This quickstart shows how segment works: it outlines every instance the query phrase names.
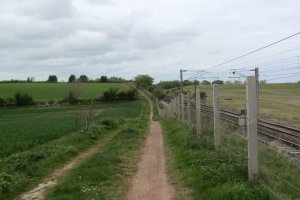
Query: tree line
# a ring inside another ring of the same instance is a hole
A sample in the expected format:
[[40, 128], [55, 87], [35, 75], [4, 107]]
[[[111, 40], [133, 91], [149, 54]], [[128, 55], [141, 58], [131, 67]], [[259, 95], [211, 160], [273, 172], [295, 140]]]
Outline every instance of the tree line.
[[[106, 76], [102, 76], [99, 78], [95, 79], [91, 79], [86, 75], [80, 75], [78, 78], [73, 74], [69, 76], [68, 82], [71, 83], [75, 82], [88, 83], [125, 83], [130, 81], [123, 78], [114, 76], [110, 77]], [[35, 78], [33, 77], [29, 77], [25, 80], [20, 80], [16, 79], [6, 80], [0, 81], [0, 83], [57, 83], [58, 81], [58, 77], [55, 75], [49, 75], [48, 79], [44, 81], [35, 81]]]

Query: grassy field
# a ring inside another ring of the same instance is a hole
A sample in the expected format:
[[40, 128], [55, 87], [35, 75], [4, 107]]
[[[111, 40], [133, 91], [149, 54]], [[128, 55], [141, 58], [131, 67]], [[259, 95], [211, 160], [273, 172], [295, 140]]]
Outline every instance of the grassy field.
[[2, 83], [0, 86], [0, 97], [5, 98], [12, 97], [17, 92], [27, 93], [33, 96], [34, 101], [61, 100], [67, 95], [71, 88], [78, 87], [80, 92], [79, 98], [84, 99], [94, 99], [100, 96], [106, 90], [110, 88], [119, 88], [125, 90], [122, 84], [116, 83], [81, 83], [75, 87], [74, 84], [68, 83]]
[[203, 199], [237, 200], [241, 199], [248, 200], [258, 199], [263, 200], [279, 199], [292, 200], [299, 199], [300, 191], [289, 185], [290, 184], [300, 188], [300, 162], [288, 159], [283, 155], [262, 145], [259, 150], [260, 175], [257, 183], [251, 183], [248, 181], [247, 152], [246, 140], [231, 126], [223, 126], [222, 132], [221, 149], [218, 151], [214, 151], [213, 140], [212, 122], [206, 118], [203, 128], [203, 135], [199, 138], [193, 133], [192, 129], [177, 121], [173, 120], [163, 120], [162, 123], [164, 131], [167, 151], [169, 158], [169, 170], [171, 173], [171, 180], [180, 187], [178, 199], [195, 199], [199, 200]]
[[[15, 199], [17, 195], [29, 189], [40, 181], [52, 171], [97, 142], [111, 132], [109, 127], [99, 125], [101, 119], [108, 119], [121, 122], [116, 122], [119, 127], [123, 122], [117, 119], [125, 119], [125, 123], [129, 123], [130, 120], [146, 118], [143, 113], [147, 110], [147, 106], [146, 100], [142, 99], [137, 101], [127, 102], [108, 103], [72, 106], [27, 108], [2, 109], [0, 116], [0, 144], [1, 148], [0, 167], [0, 199]], [[94, 118], [89, 129], [82, 131], [75, 131], [75, 112], [94, 108]]]
[[83, 116], [77, 115], [87, 110], [92, 110], [93, 120], [105, 117], [121, 117], [130, 118], [138, 116], [141, 108], [141, 101], [136, 101], [134, 102], [122, 102], [117, 103], [71, 106], [52, 107], [44, 108], [45, 107], [29, 108], [1, 109], [0, 116], [0, 158], [11, 154], [29, 149], [37, 145], [43, 144], [68, 134], [83, 126]]
[[[284, 84], [261, 84], [259, 93], [260, 97], [259, 108], [260, 106], [260, 114], [262, 118], [271, 118], [275, 120], [275, 121], [287, 123], [293, 125], [299, 126], [300, 116], [300, 83], [288, 83]], [[246, 102], [246, 85], [220, 85], [220, 103], [223, 108], [227, 108], [232, 109], [237, 111], [245, 108]], [[207, 101], [210, 102], [212, 101], [212, 85], [204, 85], [200, 87], [201, 90], [206, 92], [208, 96]], [[194, 87], [188, 86], [190, 87], [185, 87], [185, 91], [186, 90], [194, 91]]]

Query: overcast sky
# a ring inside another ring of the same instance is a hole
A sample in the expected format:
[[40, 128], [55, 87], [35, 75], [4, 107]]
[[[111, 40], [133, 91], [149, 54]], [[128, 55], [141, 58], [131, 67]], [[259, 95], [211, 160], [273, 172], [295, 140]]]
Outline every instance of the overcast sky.
[[[294, 0], [117, 0], [0, 0], [0, 79], [25, 79], [29, 76], [33, 76], [38, 80], [45, 80], [51, 74], [57, 75], [60, 80], [66, 80], [70, 74], [80, 75], [85, 74], [93, 79], [102, 75], [132, 78], [138, 74], [148, 74], [154, 77], [156, 81], [178, 79], [180, 68], [201, 70], [238, 56], [300, 31], [300, 1]], [[284, 67], [298, 68], [300, 51], [300, 35], [287, 41], [248, 57], [221, 67], [211, 72], [211, 76], [227, 77], [231, 68], [250, 67], [260, 66], [270, 70], [274, 68], [280, 73]]]

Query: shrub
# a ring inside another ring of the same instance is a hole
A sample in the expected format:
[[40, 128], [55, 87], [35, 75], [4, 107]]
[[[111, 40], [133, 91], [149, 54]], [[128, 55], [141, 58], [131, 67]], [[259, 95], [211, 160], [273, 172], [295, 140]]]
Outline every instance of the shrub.
[[207, 93], [203, 91], [200, 91], [200, 94], [201, 100], [206, 100], [207, 98]]
[[0, 99], [0, 106], [4, 106], [8, 103], [7, 102], [5, 99], [1, 98]]
[[103, 93], [103, 95], [98, 99], [100, 100], [108, 102], [120, 100], [127, 100], [132, 101], [137, 99], [138, 97], [138, 91], [135, 89], [130, 89], [127, 91], [126, 92], [122, 91], [118, 92], [119, 89], [117, 88], [111, 88], [109, 89]]
[[120, 89], [116, 88], [109, 88], [108, 90], [103, 93], [102, 100], [105, 101], [116, 101], [118, 96], [118, 90]]
[[33, 98], [29, 95], [26, 93], [23, 94], [19, 92], [17, 92], [14, 97], [14, 102], [16, 106], [21, 106], [32, 105], [33, 103]]
[[126, 94], [126, 99], [124, 100], [132, 100], [132, 101], [137, 99], [138, 97], [138, 90], [136, 89], [131, 89], [127, 91]]
[[77, 104], [78, 103], [78, 99], [74, 94], [74, 93], [70, 91], [68, 94], [69, 95], [64, 98], [64, 102], [66, 102], [72, 104]]

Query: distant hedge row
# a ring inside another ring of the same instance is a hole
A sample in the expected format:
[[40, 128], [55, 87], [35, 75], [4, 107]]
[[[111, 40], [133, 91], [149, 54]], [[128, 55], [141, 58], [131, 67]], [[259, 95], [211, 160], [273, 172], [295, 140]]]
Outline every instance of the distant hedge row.
[[[95, 99], [79, 99], [73, 92], [69, 92], [68, 94], [63, 100], [55, 102], [52, 100], [47, 101], [49, 102], [44, 102], [42, 103], [52, 104], [56, 103], [61, 104], [72, 104], [72, 105], [80, 103], [89, 103], [102, 101], [106, 102], [121, 101], [133, 101], [137, 99], [138, 97], [138, 91], [135, 89], [130, 89], [126, 91], [121, 91], [120, 92], [118, 88], [111, 88], [109, 89], [103, 93], [103, 95]], [[5, 99], [0, 97], [0, 107], [11, 106], [26, 106], [35, 105], [40, 104], [34, 101], [32, 96], [26, 93], [17, 92], [13, 97], [10, 97]]]

